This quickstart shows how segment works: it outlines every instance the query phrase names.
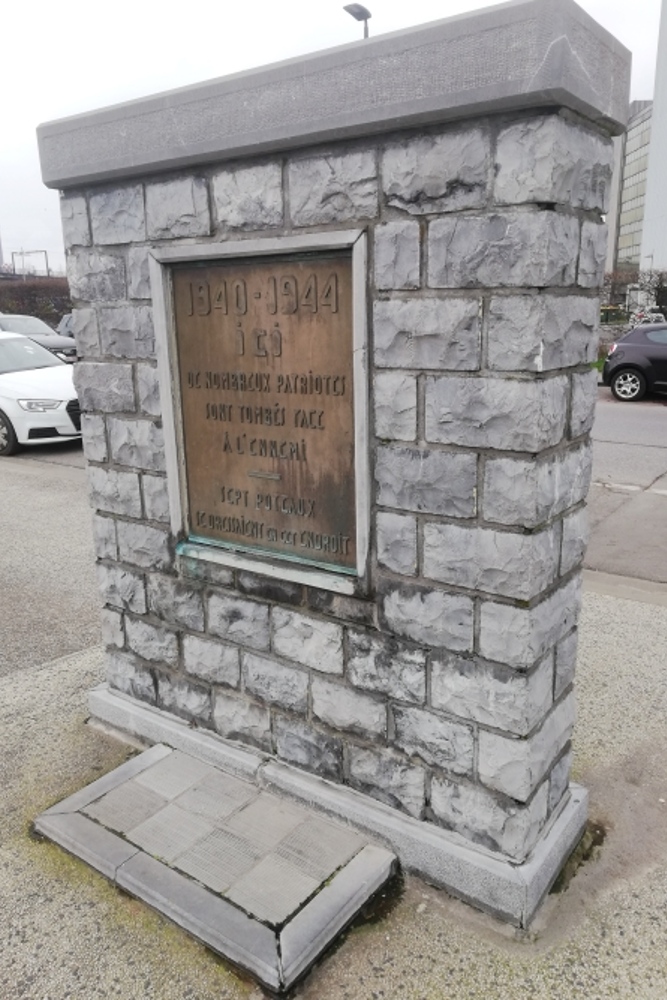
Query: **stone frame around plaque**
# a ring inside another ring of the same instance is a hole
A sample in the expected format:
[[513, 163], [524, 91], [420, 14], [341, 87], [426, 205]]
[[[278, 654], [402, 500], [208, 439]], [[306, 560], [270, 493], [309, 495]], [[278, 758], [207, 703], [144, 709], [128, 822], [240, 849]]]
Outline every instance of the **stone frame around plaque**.
[[[369, 386], [368, 379], [367, 266], [366, 234], [364, 230], [357, 229], [328, 233], [307, 234], [303, 236], [266, 238], [151, 249], [149, 263], [165, 446], [165, 457], [171, 528], [178, 541], [177, 555], [305, 584], [342, 594], [363, 594], [367, 583], [370, 524]], [[176, 335], [172, 290], [172, 266], [180, 264], [271, 258], [298, 253], [315, 254], [349, 249], [352, 260], [352, 315], [355, 497], [357, 558], [355, 573], [347, 575], [301, 562], [288, 561], [271, 555], [218, 546], [188, 538], [189, 523]]]

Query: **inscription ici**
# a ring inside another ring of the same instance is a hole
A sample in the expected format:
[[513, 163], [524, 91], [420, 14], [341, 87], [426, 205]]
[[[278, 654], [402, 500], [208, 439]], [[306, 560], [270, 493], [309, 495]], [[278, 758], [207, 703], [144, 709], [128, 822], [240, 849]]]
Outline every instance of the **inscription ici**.
[[175, 321], [190, 535], [230, 546], [350, 571], [356, 566], [351, 271], [349, 255], [274, 262], [258, 259], [173, 268]]

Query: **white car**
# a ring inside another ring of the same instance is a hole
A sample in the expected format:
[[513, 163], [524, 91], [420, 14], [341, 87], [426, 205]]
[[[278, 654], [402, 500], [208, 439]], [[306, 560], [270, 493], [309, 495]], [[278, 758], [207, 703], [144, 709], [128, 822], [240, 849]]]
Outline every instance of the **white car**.
[[0, 456], [12, 455], [23, 446], [48, 443], [81, 437], [80, 408], [73, 382], [73, 366], [67, 364], [46, 349], [25, 336], [0, 331]]

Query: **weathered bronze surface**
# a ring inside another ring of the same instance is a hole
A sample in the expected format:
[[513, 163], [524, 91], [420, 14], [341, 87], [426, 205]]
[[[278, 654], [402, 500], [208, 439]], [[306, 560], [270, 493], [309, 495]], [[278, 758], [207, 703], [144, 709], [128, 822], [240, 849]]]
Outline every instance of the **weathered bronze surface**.
[[173, 272], [175, 321], [181, 400], [190, 536], [352, 571], [356, 564], [351, 256], [317, 256], [294, 259], [221, 261], [200, 266], [176, 266]]

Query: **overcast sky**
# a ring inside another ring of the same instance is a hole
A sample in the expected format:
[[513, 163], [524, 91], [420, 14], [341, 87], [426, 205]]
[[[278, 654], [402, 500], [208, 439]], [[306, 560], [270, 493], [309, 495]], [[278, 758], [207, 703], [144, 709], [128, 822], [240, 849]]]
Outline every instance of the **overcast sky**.
[[[18, 2], [4, 4], [1, 23], [3, 96], [0, 108], [0, 233], [5, 261], [11, 261], [11, 250], [47, 250], [52, 267], [64, 268], [57, 193], [45, 189], [41, 182], [35, 134], [37, 124], [306, 53], [359, 39], [362, 27], [342, 9], [345, 0], [202, 0], [182, 4], [160, 0], [112, 0], [108, 3], [93, 3], [89, 0], [35, 0], [29, 3]], [[632, 100], [652, 98], [661, 0], [579, 0], [580, 5], [633, 52]], [[371, 34], [379, 34], [496, 4], [487, 0], [365, 0], [372, 13]]]

